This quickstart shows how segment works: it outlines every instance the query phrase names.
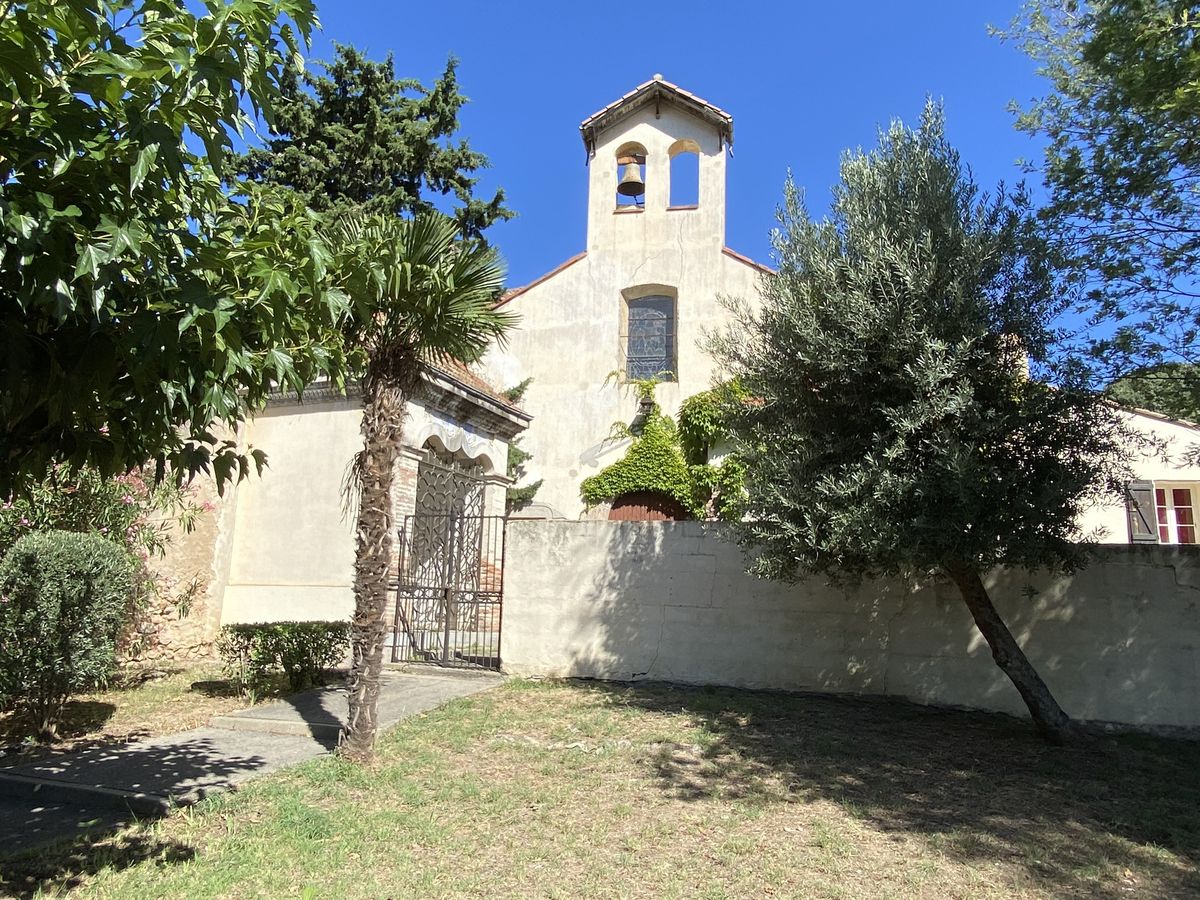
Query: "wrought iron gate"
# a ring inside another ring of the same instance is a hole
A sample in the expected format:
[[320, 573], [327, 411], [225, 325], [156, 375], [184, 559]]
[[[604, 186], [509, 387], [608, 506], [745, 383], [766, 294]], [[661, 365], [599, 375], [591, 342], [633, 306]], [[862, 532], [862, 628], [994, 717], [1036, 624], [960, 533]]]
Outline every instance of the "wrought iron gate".
[[426, 662], [447, 666], [499, 669], [503, 582], [505, 517], [501, 516], [471, 516], [452, 514], [419, 514], [406, 517], [399, 534], [400, 550], [397, 579], [392, 660]]

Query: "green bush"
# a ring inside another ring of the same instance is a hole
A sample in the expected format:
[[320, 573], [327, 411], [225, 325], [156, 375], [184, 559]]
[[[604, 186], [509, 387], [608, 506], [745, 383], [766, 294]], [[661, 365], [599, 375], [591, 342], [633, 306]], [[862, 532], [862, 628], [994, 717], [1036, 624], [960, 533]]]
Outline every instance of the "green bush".
[[135, 586], [135, 562], [128, 553], [100, 536], [62, 531], [47, 531], [18, 537], [0, 564], [0, 696], [7, 706], [32, 714], [40, 740], [54, 739], [63, 705], [71, 695], [101, 686], [115, 667], [117, 642], [129, 610], [129, 598]]
[[322, 683], [325, 671], [343, 660], [349, 644], [349, 624], [345, 622], [308, 621], [227, 625], [223, 627], [217, 645], [229, 675], [245, 689], [258, 694], [267, 686], [273, 673], [281, 671], [286, 675], [290, 690], [299, 691]]

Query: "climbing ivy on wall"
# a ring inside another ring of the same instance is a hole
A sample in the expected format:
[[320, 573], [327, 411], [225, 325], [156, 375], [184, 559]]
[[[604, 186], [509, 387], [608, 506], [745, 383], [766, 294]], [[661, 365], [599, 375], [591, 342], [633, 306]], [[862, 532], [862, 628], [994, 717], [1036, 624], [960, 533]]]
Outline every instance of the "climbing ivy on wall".
[[589, 508], [632, 492], [653, 491], [674, 498], [698, 518], [704, 516], [703, 506], [696, 503], [690, 469], [679, 446], [677, 431], [671, 419], [654, 403], [649, 409], [639, 433], [632, 436], [632, 442], [625, 456], [595, 475], [584, 480], [581, 485], [581, 497]]
[[681, 405], [679, 426], [663, 413], [654, 399], [655, 379], [629, 382], [646, 410], [640, 429], [636, 431], [622, 422], [614, 426], [614, 436], [631, 438], [631, 444], [625, 456], [581, 484], [581, 497], [589, 508], [632, 492], [653, 491], [675, 499], [697, 518], [738, 518], [744, 508], [745, 490], [745, 467], [732, 453], [717, 465], [707, 464], [708, 454], [712, 447], [728, 436], [721, 405], [730, 397], [745, 394], [740, 387], [724, 385], [689, 398]]
[[728, 411], [730, 403], [742, 403], [748, 399], [748, 393], [737, 380], [731, 380], [706, 391], [691, 396], [684, 400], [679, 411], [679, 433], [681, 448], [689, 464], [696, 465], [707, 463], [710, 452], [716, 445], [729, 438]]

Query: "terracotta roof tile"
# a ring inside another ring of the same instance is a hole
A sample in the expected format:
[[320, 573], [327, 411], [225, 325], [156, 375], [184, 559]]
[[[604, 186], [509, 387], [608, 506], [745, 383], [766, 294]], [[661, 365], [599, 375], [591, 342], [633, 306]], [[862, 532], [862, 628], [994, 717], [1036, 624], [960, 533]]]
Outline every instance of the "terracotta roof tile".
[[609, 125], [612, 121], [624, 117], [619, 114], [625, 108], [632, 109], [640, 106], [657, 96], [692, 109], [717, 125], [726, 143], [733, 144], [733, 116], [726, 111], [669, 81], [664, 80], [660, 74], [639, 85], [631, 91], [586, 118], [580, 125], [581, 135], [586, 146], [591, 152], [594, 135]]
[[722, 252], [727, 255], [766, 274], [777, 274], [776, 270], [745, 255], [733, 250], [728, 247], [724, 247]]
[[483, 394], [506, 408], [517, 410], [522, 409], [510, 400], [499, 390], [472, 369], [470, 365], [458, 359], [446, 359], [430, 365], [430, 368], [468, 388]]

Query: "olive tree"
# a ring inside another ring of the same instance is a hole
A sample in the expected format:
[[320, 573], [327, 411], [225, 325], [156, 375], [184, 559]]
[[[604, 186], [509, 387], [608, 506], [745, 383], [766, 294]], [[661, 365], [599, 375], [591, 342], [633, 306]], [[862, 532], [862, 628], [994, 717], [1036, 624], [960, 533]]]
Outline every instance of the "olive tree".
[[1039, 729], [1048, 739], [1063, 740], [1073, 727], [993, 605], [983, 577], [993, 565], [1069, 569], [1083, 562], [1086, 546], [1076, 541], [1076, 523], [1087, 502], [1123, 481], [1117, 451], [1124, 438], [1115, 409], [1065, 375], [1054, 386], [1027, 376], [1026, 365], [1046, 360], [1054, 336], [1050, 324], [1064, 302], [1054, 263], [1020, 191], [982, 194], [944, 137], [942, 109], [931, 102], [915, 131], [897, 123], [881, 134], [877, 149], [846, 154], [828, 218], [813, 220], [790, 182], [773, 242], [780, 270], [763, 281], [761, 306], [732, 302], [733, 325], [712, 339], [712, 348], [751, 397], [730, 409], [730, 421], [748, 477], [748, 510], [738, 529], [758, 575], [787, 580], [811, 571], [849, 580], [909, 573], [942, 573], [953, 581], [998, 664], [1019, 691]]

